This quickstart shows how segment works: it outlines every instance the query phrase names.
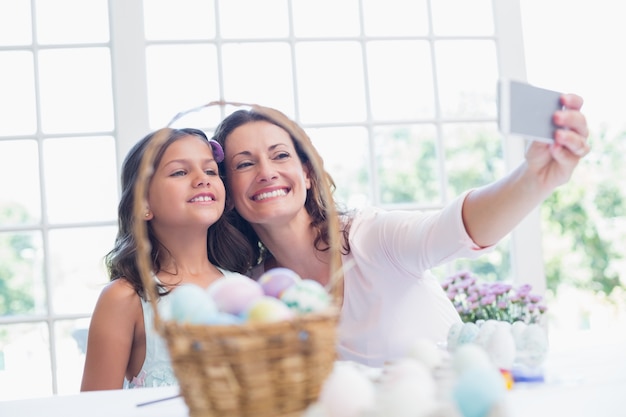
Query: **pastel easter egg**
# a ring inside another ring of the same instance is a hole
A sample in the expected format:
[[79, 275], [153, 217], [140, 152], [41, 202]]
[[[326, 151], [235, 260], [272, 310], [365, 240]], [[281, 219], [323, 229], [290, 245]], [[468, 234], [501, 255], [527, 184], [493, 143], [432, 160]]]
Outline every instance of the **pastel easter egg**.
[[290, 308], [301, 314], [321, 311], [329, 307], [331, 299], [329, 295], [321, 284], [314, 280], [308, 279], [303, 279], [285, 290], [279, 298]]
[[220, 278], [212, 283], [207, 290], [209, 294], [215, 302], [219, 310], [226, 313], [237, 315], [241, 314], [247, 310], [256, 300], [263, 296], [263, 291], [259, 283], [243, 275], [229, 275]]
[[253, 303], [246, 313], [246, 320], [253, 323], [262, 322], [273, 322], [292, 319], [295, 313], [283, 302], [276, 298], [269, 296], [262, 296]]
[[472, 322], [468, 322], [463, 324], [457, 342], [457, 349], [459, 345], [473, 342], [477, 336], [480, 330], [476, 324]]
[[546, 331], [540, 324], [528, 324], [522, 336], [521, 349], [521, 353], [519, 356], [520, 362], [531, 367], [538, 367], [543, 363], [547, 355], [548, 349], [548, 339]]
[[503, 401], [506, 391], [505, 385], [501, 373], [493, 367], [480, 368], [476, 367], [468, 370], [458, 377], [452, 391], [452, 397], [463, 417], [485, 417]]
[[184, 284], [177, 287], [169, 294], [170, 300], [170, 313], [172, 319], [182, 323], [202, 324], [217, 314], [217, 307], [213, 300], [207, 295], [206, 290], [199, 286], [194, 284]]
[[470, 343], [459, 346], [454, 353], [452, 359], [452, 366], [457, 375], [461, 375], [469, 369], [477, 367], [480, 368], [484, 368], [493, 367], [490, 359], [485, 349], [478, 345]]
[[447, 336], [447, 344], [446, 344], [448, 352], [453, 352], [456, 350], [458, 343], [458, 339], [464, 324], [463, 322], [457, 322], [450, 326]]
[[402, 417], [427, 416], [436, 408], [437, 397], [436, 399], [437, 385], [429, 369], [419, 361], [409, 358], [404, 358], [392, 363], [387, 364], [379, 384], [377, 403], [386, 416]]
[[430, 370], [435, 369], [443, 363], [444, 359], [443, 352], [435, 343], [428, 339], [418, 338], [410, 345], [407, 357], [416, 359]]
[[373, 382], [368, 379], [365, 375], [352, 366], [343, 366], [336, 363], [334, 368], [323, 384], [319, 397], [319, 401], [327, 417], [358, 417], [374, 410], [375, 404], [376, 390]]
[[487, 352], [492, 362], [498, 369], [505, 370], [511, 370], [516, 356], [516, 348], [514, 339], [509, 327], [500, 322], [493, 331], [493, 333], [489, 339], [486, 348]]
[[511, 326], [511, 332], [515, 341], [517, 349], [521, 349], [522, 347], [523, 334], [527, 326], [526, 322], [520, 321], [515, 321]]
[[301, 281], [301, 277], [297, 273], [290, 269], [286, 268], [273, 268], [262, 274], [258, 281], [264, 292], [264, 294], [272, 297], [279, 298], [282, 292], [293, 285], [297, 282]]
[[497, 325], [498, 321], [494, 320], [489, 320], [482, 322], [479, 326], [479, 330], [478, 334], [473, 342], [485, 348], [487, 347], [489, 340], [495, 329]]

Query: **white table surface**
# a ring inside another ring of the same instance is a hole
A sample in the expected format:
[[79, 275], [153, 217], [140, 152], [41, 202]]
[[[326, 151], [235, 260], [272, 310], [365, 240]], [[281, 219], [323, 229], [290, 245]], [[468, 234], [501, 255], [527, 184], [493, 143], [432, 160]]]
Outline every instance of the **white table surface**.
[[[546, 365], [546, 382], [533, 384], [518, 384], [505, 396], [506, 417], [530, 417], [551, 416], [577, 417], [626, 416], [626, 342], [621, 341], [600, 346], [585, 347], [581, 346], [566, 352], [559, 351], [551, 352]], [[177, 387], [103, 391], [10, 401], [0, 401], [0, 417], [33, 417], [38, 416], [91, 417], [109, 416], [124, 417], [188, 417], [188, 409], [181, 397], [143, 406], [137, 404], [178, 395]]]

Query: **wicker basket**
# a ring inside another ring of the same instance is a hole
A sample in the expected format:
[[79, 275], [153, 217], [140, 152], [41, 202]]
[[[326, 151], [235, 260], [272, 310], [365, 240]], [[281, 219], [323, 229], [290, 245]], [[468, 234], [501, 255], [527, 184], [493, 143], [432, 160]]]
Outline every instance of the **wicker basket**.
[[[163, 129], [155, 138], [146, 151], [135, 190], [135, 234], [139, 246], [137, 258], [143, 282], [154, 309], [155, 328], [167, 343], [174, 372], [180, 384], [180, 392], [188, 406], [190, 417], [255, 417], [300, 416], [307, 407], [318, 398], [322, 384], [331, 371], [336, 357], [336, 332], [342, 293], [333, 293], [334, 305], [325, 312], [307, 314], [288, 321], [220, 326], [182, 324], [162, 319], [156, 307], [156, 290], [152, 276], [149, 257], [150, 247], [142, 214], [145, 206], [145, 198], [155, 154], [167, 135], [167, 129]], [[297, 139], [308, 154], [315, 169], [323, 173], [322, 162], [306, 134], [280, 112], [252, 104], [255, 110], [262, 111], [283, 126]], [[330, 227], [332, 259], [331, 271], [340, 271], [337, 238], [338, 224], [333, 220]], [[323, 190], [325, 201], [331, 201], [330, 184], [325, 184]], [[342, 274], [338, 272], [332, 274], [335, 283], [342, 279]], [[205, 106], [230, 104], [238, 106], [242, 104], [214, 102]], [[336, 219], [334, 209], [329, 207], [329, 218]]]

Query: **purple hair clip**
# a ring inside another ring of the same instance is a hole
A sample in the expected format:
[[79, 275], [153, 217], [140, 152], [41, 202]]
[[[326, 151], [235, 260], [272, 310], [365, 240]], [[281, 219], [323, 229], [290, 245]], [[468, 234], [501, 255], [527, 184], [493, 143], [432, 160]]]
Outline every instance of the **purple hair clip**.
[[213, 153], [215, 161], [218, 163], [222, 162], [224, 159], [224, 152], [222, 146], [216, 141], [212, 139], [209, 139], [209, 143], [212, 148]]

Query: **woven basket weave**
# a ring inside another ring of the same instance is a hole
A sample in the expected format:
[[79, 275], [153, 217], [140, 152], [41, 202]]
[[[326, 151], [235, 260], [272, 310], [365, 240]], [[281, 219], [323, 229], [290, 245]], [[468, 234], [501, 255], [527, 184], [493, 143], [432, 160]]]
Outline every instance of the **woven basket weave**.
[[[322, 384], [331, 372], [336, 356], [336, 332], [342, 295], [340, 291], [332, 291], [334, 303], [327, 311], [302, 315], [290, 321], [219, 326], [183, 324], [160, 318], [156, 303], [157, 295], [149, 258], [150, 247], [143, 218], [148, 184], [152, 175], [153, 157], [166, 138], [169, 129], [165, 128], [155, 135], [144, 156], [135, 190], [134, 215], [134, 233], [138, 243], [138, 264], [143, 283], [154, 310], [156, 330], [167, 342], [174, 372], [180, 384], [180, 392], [188, 406], [191, 417], [282, 417], [300, 416], [307, 407], [318, 398]], [[299, 127], [280, 112], [256, 105], [246, 105], [268, 116], [285, 128], [297, 140], [309, 157], [314, 169], [319, 173], [324, 173], [322, 161], [306, 135]], [[341, 281], [340, 262], [337, 240], [339, 234], [335, 207], [328, 207], [327, 212], [330, 223], [331, 264], [329, 270], [332, 284]], [[322, 181], [322, 198], [331, 203], [330, 185]], [[238, 103], [213, 102], [201, 107], [216, 105], [243, 105]]]

